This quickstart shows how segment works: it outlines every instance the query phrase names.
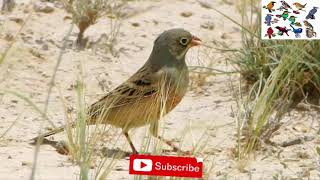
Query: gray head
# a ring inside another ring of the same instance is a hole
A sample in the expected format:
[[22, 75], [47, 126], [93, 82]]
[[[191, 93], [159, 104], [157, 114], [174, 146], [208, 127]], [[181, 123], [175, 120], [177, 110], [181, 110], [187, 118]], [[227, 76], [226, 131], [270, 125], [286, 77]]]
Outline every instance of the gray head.
[[149, 60], [150, 61], [154, 64], [161, 65], [170, 65], [184, 63], [186, 53], [190, 48], [195, 46], [200, 45], [201, 40], [187, 31], [179, 28], [180, 29], [172, 29], [165, 31], [158, 36], [157, 38], [154, 42], [154, 46], [151, 54]]

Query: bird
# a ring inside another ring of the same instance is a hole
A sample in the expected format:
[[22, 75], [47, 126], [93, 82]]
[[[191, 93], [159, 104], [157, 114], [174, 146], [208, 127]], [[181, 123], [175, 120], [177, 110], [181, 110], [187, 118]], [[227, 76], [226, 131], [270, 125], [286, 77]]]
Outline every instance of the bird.
[[302, 37], [301, 36], [300, 34], [304, 31], [303, 30], [302, 28], [294, 28], [294, 27], [291, 23], [290, 25], [291, 27], [293, 32], [295, 33], [295, 37], [298, 38]]
[[279, 9], [281, 10], [282, 9], [292, 9], [290, 5], [286, 2], [282, 0], [280, 1], [282, 5]]
[[[186, 93], [189, 82], [189, 74], [185, 59], [186, 54], [190, 48], [203, 44], [201, 39], [193, 35], [187, 30], [180, 28], [176, 28], [165, 31], [158, 36], [154, 42], [151, 54], [143, 66], [135, 73], [123, 83], [108, 93], [89, 107], [87, 111], [87, 125], [105, 124], [109, 124], [122, 129], [122, 133], [126, 138], [131, 148], [133, 154], [139, 154], [129, 135], [129, 130], [147, 125], [149, 125], [149, 129], [152, 135], [172, 147], [174, 151], [181, 151], [173, 143], [164, 139], [158, 135], [158, 122], [161, 117], [174, 109], [180, 102]], [[40, 138], [44, 138], [60, 132], [64, 131], [65, 125], [54, 130], [33, 138], [34, 142]], [[73, 126], [76, 126], [74, 121]]]
[[289, 17], [289, 13], [286, 9], [281, 16], [283, 19], [284, 20], [285, 20]]
[[288, 20], [292, 23], [290, 23], [291, 25], [295, 24], [296, 18], [295, 16], [290, 16]]
[[267, 14], [265, 18], [265, 24], [266, 22], [267, 26], [271, 26], [272, 20], [272, 16], [274, 15], [268, 14]]
[[306, 19], [315, 19], [315, 15], [317, 11], [318, 7], [313, 7], [313, 9], [311, 9], [306, 17]]
[[270, 13], [275, 10], [272, 8], [275, 6], [273, 5], [277, 2], [272, 1], [270, 2], [265, 6], [263, 7], [267, 9], [268, 9], [269, 13]]
[[308, 28], [310, 27], [306, 28], [306, 35], [308, 38], [312, 38], [317, 36], [317, 33], [312, 29], [314, 28]]
[[272, 37], [274, 32], [272, 28], [273, 27], [269, 27], [267, 30], [267, 35], [269, 38], [270, 40]]
[[301, 23], [299, 22], [295, 22], [294, 25], [298, 27], [302, 27]]
[[306, 7], [307, 3], [303, 5], [297, 2], [293, 3], [293, 4], [298, 10], [302, 10]]
[[284, 22], [287, 18], [288, 20], [289, 14], [288, 10], [286, 10], [281, 14], [276, 15], [276, 17], [281, 18], [283, 18]]
[[284, 27], [277, 26], [274, 28], [278, 29], [278, 33], [281, 37], [284, 33], [288, 36], [289, 36], [288, 32], [291, 30], [287, 29], [284, 25]]
[[310, 28], [313, 29], [313, 25], [309, 22], [306, 20], [303, 21], [303, 22], [306, 27], [306, 28]]

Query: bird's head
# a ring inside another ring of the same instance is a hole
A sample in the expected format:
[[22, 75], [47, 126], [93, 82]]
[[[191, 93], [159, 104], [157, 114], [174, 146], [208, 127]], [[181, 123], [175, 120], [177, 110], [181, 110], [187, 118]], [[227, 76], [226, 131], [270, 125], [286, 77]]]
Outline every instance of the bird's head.
[[189, 32], [183, 29], [178, 28], [180, 29], [172, 29], [165, 31], [159, 35], [157, 39], [154, 42], [154, 51], [156, 51], [159, 53], [163, 53], [163, 55], [167, 53], [171, 56], [172, 56], [177, 60], [185, 59], [184, 58], [188, 50], [192, 47], [197, 46], [201, 44], [201, 41], [198, 37], [194, 36]]
[[271, 2], [273, 6], [276, 2], [272, 1]]

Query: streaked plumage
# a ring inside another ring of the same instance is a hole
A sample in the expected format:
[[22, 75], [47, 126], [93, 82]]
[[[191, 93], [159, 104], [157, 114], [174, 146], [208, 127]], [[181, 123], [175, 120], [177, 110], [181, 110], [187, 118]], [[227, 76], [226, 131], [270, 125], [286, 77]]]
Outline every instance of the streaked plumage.
[[[128, 133], [129, 129], [140, 127], [146, 125], [150, 125], [151, 134], [161, 139], [157, 134], [158, 121], [160, 117], [168, 113], [181, 101], [187, 90], [189, 79], [188, 69], [185, 60], [185, 56], [189, 48], [200, 44], [200, 39], [192, 35], [188, 31], [181, 29], [172, 29], [162, 33], [155, 41], [153, 49], [149, 58], [145, 64], [133, 75], [129, 79], [96, 102], [91, 105], [88, 110], [88, 125], [99, 124], [109, 124], [122, 129], [134, 153], [138, 153], [130, 140]], [[64, 130], [64, 126], [54, 131], [42, 135], [43, 138]], [[165, 142], [170, 145], [168, 141]], [[173, 146], [175, 150], [177, 147]]]

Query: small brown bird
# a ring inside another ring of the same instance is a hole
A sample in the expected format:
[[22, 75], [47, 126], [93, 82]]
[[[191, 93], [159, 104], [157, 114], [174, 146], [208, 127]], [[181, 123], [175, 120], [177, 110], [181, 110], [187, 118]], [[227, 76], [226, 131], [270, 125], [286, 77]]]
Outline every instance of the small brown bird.
[[306, 20], [303, 21], [303, 22], [306, 27], [306, 28], [310, 28], [313, 29], [313, 25]]
[[307, 3], [305, 4], [304, 5], [297, 2], [293, 3], [293, 5], [299, 10], [304, 10], [305, 6], [306, 8]]
[[[133, 153], [138, 153], [128, 134], [129, 129], [140, 127], [146, 125], [150, 125], [150, 131], [152, 135], [168, 144], [175, 152], [180, 150], [170, 142], [165, 140], [157, 134], [158, 128], [158, 121], [161, 117], [169, 112], [176, 107], [186, 93], [189, 81], [189, 75], [187, 66], [185, 60], [186, 53], [190, 48], [201, 44], [201, 40], [184, 29], [172, 29], [164, 32], [158, 36], [154, 43], [153, 49], [149, 58], [143, 66], [133, 75], [129, 79], [96, 102], [91, 105], [88, 110], [88, 118], [87, 125], [104, 124], [109, 124], [122, 129], [124, 135], [129, 143]], [[66, 127], [61, 127], [40, 136], [41, 137], [46, 137], [63, 131]], [[39, 139], [38, 135], [34, 140]]]

